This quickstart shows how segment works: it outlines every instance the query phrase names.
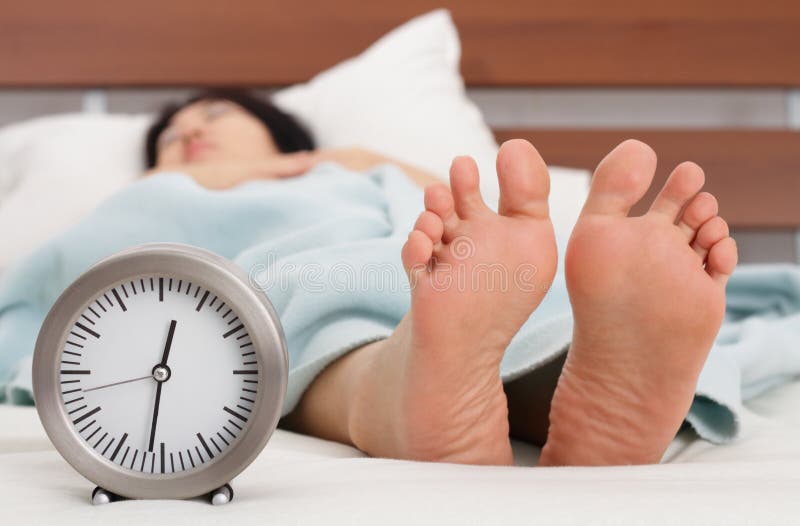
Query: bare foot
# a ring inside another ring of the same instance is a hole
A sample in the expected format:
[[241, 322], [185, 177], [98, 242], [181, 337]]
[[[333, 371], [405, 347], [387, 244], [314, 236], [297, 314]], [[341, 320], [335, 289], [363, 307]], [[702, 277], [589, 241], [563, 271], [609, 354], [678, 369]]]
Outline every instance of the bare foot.
[[478, 170], [472, 158], [455, 158], [450, 172], [452, 191], [442, 184], [427, 187], [425, 194], [426, 210], [419, 218], [401, 254], [412, 285], [411, 309], [389, 339], [373, 347], [370, 365], [365, 369], [350, 424], [350, 436], [356, 446], [374, 456], [478, 464], [508, 464], [512, 462], [507, 413], [507, 404], [498, 368], [508, 343], [543, 298], [554, 276], [557, 254], [548, 209], [549, 179], [544, 161], [527, 141], [509, 141], [501, 147], [497, 162], [501, 194], [498, 215], [484, 204], [478, 189]]
[[717, 200], [709, 193], [698, 193], [705, 182], [702, 170], [691, 162], [677, 166], [647, 214], [640, 217], [627, 217], [628, 212], [650, 186], [656, 165], [656, 155], [646, 144], [630, 140], [619, 145], [598, 166], [586, 204], [570, 239], [565, 262], [566, 277], [575, 320], [573, 341], [552, 402], [549, 434], [539, 465], [612, 465], [657, 463], [675, 435], [693, 400], [697, 379], [723, 319], [725, 307], [725, 284], [737, 261], [737, 249], [726, 224], [718, 215]]

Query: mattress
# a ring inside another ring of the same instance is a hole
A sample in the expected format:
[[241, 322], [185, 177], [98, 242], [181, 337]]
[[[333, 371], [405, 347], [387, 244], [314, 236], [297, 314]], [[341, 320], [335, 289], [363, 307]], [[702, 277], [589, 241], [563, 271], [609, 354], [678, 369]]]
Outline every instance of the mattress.
[[750, 402], [743, 419], [741, 437], [732, 443], [718, 447], [697, 439], [688, 429], [674, 439], [661, 465], [599, 468], [535, 468], [539, 450], [529, 445], [515, 442], [515, 467], [481, 467], [368, 458], [354, 448], [278, 429], [260, 457], [232, 483], [236, 493], [233, 503], [215, 508], [202, 499], [183, 501], [123, 501], [95, 508], [88, 503], [93, 485], [76, 473], [51, 446], [33, 409], [0, 405], [0, 516], [1, 522], [83, 524], [89, 520], [124, 524], [161, 523], [193, 525], [224, 522], [235, 524], [461, 524], [798, 524], [800, 516], [800, 385], [798, 381], [771, 391]]

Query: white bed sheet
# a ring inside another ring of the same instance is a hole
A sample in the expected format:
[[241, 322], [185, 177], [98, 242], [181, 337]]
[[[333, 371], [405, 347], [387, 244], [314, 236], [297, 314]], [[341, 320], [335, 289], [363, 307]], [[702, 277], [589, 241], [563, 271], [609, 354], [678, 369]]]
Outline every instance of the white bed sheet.
[[210, 523], [255, 524], [571, 524], [800, 524], [800, 383], [796, 382], [767, 393], [750, 403], [741, 438], [727, 446], [715, 446], [695, 439], [690, 432], [683, 432], [672, 444], [661, 466], [600, 468], [531, 468], [537, 456], [536, 448], [515, 443], [516, 467], [479, 467], [366, 458], [354, 448], [278, 430], [256, 462], [234, 481], [235, 501], [224, 507], [212, 507], [204, 501], [124, 501], [96, 508], [87, 503], [92, 485], [73, 471], [51, 446], [40, 425], [34, 409], [0, 406], [0, 523], [31, 523], [86, 524], [87, 520], [123, 524], [163, 523], [196, 525]]

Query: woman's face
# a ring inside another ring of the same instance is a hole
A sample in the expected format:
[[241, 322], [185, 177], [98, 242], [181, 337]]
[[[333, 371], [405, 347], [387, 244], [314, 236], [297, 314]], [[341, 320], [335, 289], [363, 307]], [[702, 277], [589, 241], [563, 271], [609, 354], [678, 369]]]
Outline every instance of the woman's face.
[[226, 161], [250, 161], [264, 159], [280, 153], [267, 129], [262, 122], [238, 105], [227, 100], [202, 100], [184, 107], [173, 116], [169, 124], [159, 137], [157, 145], [157, 167], [166, 167], [184, 164]]

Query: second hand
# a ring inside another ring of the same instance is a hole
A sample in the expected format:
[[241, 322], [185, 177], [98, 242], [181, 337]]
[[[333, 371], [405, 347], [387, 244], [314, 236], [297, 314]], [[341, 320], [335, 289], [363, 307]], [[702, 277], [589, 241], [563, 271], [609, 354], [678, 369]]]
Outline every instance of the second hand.
[[139, 381], [151, 378], [153, 374], [137, 378], [125, 380], [117, 382], [81, 390], [84, 392], [88, 392], [105, 388], [119, 385], [127, 383]]

